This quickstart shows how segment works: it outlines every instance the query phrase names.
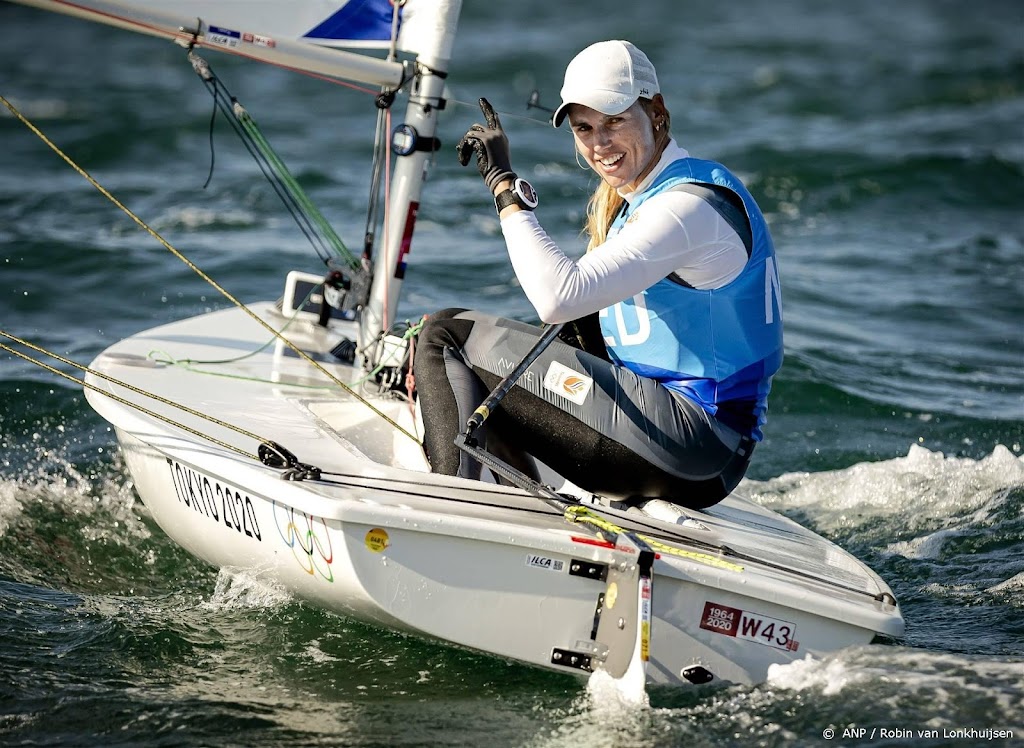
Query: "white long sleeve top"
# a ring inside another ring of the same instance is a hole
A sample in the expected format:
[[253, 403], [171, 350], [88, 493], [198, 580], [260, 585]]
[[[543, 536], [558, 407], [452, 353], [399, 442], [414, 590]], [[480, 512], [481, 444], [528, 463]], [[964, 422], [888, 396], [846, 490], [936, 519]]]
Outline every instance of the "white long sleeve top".
[[[532, 211], [513, 212], [501, 220], [501, 226], [514, 270], [527, 296], [544, 323], [566, 322], [600, 310], [639, 293], [673, 272], [697, 289], [712, 289], [726, 285], [740, 274], [747, 260], [747, 252], [739, 236], [714, 208], [699, 196], [690, 193], [670, 190], [648, 199], [630, 222], [603, 244], [576, 260], [567, 256], [547, 234]], [[665, 167], [689, 154], [672, 139], [656, 166], [635, 191], [619, 193], [627, 202], [645, 190]]]

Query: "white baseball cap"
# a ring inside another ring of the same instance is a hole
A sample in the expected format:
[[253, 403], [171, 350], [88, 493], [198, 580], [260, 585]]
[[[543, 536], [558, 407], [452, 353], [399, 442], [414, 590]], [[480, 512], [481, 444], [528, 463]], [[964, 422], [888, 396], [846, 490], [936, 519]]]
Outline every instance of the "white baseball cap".
[[630, 42], [622, 40], [610, 40], [593, 44], [583, 50], [572, 59], [566, 68], [563, 86], [560, 93], [562, 102], [553, 115], [553, 125], [558, 128], [566, 116], [569, 104], [581, 104], [608, 115], [617, 114], [626, 110], [640, 97], [651, 98], [660, 91], [655, 69], [645, 54]]

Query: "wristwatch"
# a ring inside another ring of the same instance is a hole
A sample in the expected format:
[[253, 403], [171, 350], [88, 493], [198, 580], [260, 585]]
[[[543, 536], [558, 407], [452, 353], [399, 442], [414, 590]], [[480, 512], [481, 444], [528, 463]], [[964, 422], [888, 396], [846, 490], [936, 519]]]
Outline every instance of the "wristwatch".
[[496, 208], [499, 213], [506, 207], [516, 204], [523, 209], [532, 211], [537, 207], [539, 200], [536, 192], [530, 183], [523, 179], [516, 177], [511, 188], [504, 191], [495, 196], [495, 202]]

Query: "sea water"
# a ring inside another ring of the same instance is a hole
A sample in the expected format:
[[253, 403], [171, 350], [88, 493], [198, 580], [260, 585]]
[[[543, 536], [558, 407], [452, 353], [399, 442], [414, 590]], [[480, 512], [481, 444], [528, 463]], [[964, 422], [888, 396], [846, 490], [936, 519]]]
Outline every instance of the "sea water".
[[[1019, 3], [912, 0], [898, 4], [786, 2], [560, 4], [523, 0], [515, 5], [466, 3], [435, 157], [422, 201], [400, 317], [461, 305], [534, 322], [535, 316], [514, 279], [490, 202], [474, 169], [456, 165], [453, 144], [480, 115], [475, 101], [485, 95], [502, 114], [517, 170], [538, 188], [540, 221], [570, 254], [581, 253], [580, 223], [593, 179], [575, 165], [570, 136], [524, 105], [534, 88], [553, 107], [567, 59], [593, 40], [628, 37], [656, 63], [678, 141], [695, 155], [723, 161], [744, 178], [765, 210], [778, 250], [785, 300], [786, 359], [771, 396], [769, 422], [742, 489], [755, 500], [812, 528], [867, 562], [892, 586], [908, 624], [904, 638], [774, 667], [763, 685], [683, 690], [658, 688], [632, 702], [592, 683], [390, 633], [312, 608], [237, 569], [216, 570], [189, 556], [160, 531], [135, 495], [111, 430], [68, 382], [0, 352], [0, 743], [46, 745], [646, 746], [759, 745], [1011, 745], [1024, 740], [1024, 244], [1024, 54]], [[215, 125], [213, 175], [209, 185], [211, 98], [172, 44], [0, 2], [0, 90], [64, 150], [206, 272], [245, 301], [278, 298], [288, 269], [318, 270], [316, 257], [222, 120]], [[0, 122], [0, 328], [83, 363], [123, 336], [228, 303], [137, 227], [4, 111]], [[212, 53], [207, 58], [351, 247], [361, 248], [375, 111], [371, 95]]]

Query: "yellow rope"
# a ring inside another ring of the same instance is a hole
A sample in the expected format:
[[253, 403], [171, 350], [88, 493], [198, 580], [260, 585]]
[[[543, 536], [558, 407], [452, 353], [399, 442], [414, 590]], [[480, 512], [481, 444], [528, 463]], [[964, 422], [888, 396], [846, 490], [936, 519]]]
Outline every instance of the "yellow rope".
[[281, 340], [299, 356], [348, 393], [364, 404], [400, 432], [418, 443], [418, 439], [354, 390], [329, 372], [319, 363], [295, 345], [240, 301], [192, 262], [122, 203], [65, 153], [32, 123], [28, 120], [4, 97], [0, 94], [0, 100], [10, 112], [87, 181], [176, 257], [230, 301], [277, 338]]
[[[637, 536], [658, 552], [684, 558], [707, 565], [739, 573], [745, 570], [743, 566], [706, 553], [684, 550], [668, 545], [661, 541], [649, 536], [637, 533]], [[566, 508], [563, 516], [570, 522], [589, 524], [607, 532], [615, 534], [622, 534], [625, 530], [603, 517], [591, 511], [588, 507], [580, 505], [573, 505]]]
[[744, 566], [730, 562], [709, 554], [675, 548], [649, 536], [638, 535], [644, 540], [657, 552], [684, 558], [715, 567], [739, 573], [744, 572]]
[[[259, 461], [257, 455], [198, 431], [112, 393], [105, 391], [94, 385], [63, 372], [41, 361], [35, 359], [1, 342], [0, 348], [9, 352], [52, 373], [90, 389], [163, 422], [167, 423], [243, 456]], [[14, 336], [0, 331], [4, 336], [63, 362], [124, 387], [132, 391], [182, 409], [191, 414], [251, 437], [261, 442], [265, 441], [261, 437], [231, 425], [145, 392], [113, 378], [87, 368], [30, 344]]]

